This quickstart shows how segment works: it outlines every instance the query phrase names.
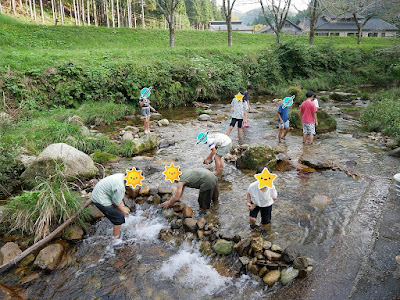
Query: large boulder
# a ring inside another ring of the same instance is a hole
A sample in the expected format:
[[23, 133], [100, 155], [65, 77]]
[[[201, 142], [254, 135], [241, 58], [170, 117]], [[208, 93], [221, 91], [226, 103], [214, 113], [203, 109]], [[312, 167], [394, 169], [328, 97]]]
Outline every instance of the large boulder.
[[332, 100], [341, 101], [349, 101], [356, 100], [358, 96], [357, 95], [357, 94], [345, 92], [337, 91], [330, 95], [330, 97]]
[[269, 146], [258, 146], [254, 147], [250, 147], [238, 158], [236, 162], [237, 168], [242, 168], [253, 169], [255, 170], [260, 167], [265, 166], [272, 167], [276, 164], [277, 160], [276, 161], [275, 151]]
[[[328, 132], [335, 131], [337, 127], [337, 123], [335, 117], [334, 117], [330, 115], [326, 112], [321, 110], [317, 111], [318, 125], [316, 128], [317, 133], [324, 133]], [[300, 111], [298, 110], [291, 110], [289, 114], [289, 116], [290, 126], [295, 128], [297, 129], [301, 129], [302, 127]]]
[[61, 244], [55, 243], [57, 244], [52, 244], [48, 246], [41, 250], [35, 260], [34, 265], [42, 269], [52, 271], [56, 269], [64, 253], [64, 248]]
[[169, 124], [169, 123], [168, 119], [162, 119], [160, 120], [156, 123], [160, 126], [168, 126]]
[[301, 159], [300, 157], [300, 162], [305, 165], [309, 167], [314, 169], [321, 170], [329, 169], [333, 166], [332, 165], [329, 161], [324, 158], [320, 157], [302, 157]]
[[77, 177], [89, 178], [98, 174], [98, 170], [93, 161], [88, 155], [77, 149], [64, 143], [59, 143], [55, 144], [51, 144], [45, 149], [36, 159], [21, 175], [21, 180], [29, 186], [34, 180], [36, 176], [48, 176], [54, 174], [55, 168], [57, 163], [63, 166], [62, 171], [67, 178], [73, 180]]
[[0, 250], [0, 265], [5, 264], [9, 262], [16, 257], [22, 253], [17, 244], [13, 242], [7, 242]]
[[132, 154], [136, 154], [151, 150], [158, 146], [158, 141], [158, 136], [157, 136], [153, 134], [148, 134], [139, 138], [135, 138], [131, 141], [130, 141], [132, 149]]
[[83, 229], [80, 227], [76, 225], [72, 225], [70, 226], [64, 230], [63, 234], [63, 238], [69, 241], [75, 241], [82, 240], [84, 233]]
[[233, 249], [234, 242], [225, 240], [223, 239], [218, 239], [212, 248], [218, 254], [224, 255], [228, 255], [232, 253]]

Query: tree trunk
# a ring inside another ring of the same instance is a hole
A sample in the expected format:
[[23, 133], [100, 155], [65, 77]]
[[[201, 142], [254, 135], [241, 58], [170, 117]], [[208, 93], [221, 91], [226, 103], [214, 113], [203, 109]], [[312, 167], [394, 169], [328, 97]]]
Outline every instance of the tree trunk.
[[50, 234], [45, 238], [44, 238], [27, 249], [9, 262], [0, 266], [0, 274], [1, 274], [6, 271], [10, 268], [17, 265], [17, 264], [30, 254], [35, 251], [39, 249], [52, 240], [59, 234], [70, 224], [76, 219], [83, 210], [91, 204], [91, 199], [89, 199], [79, 211], [66, 221]]
[[[53, 19], [54, 24], [55, 22], [55, 18], [56, 20], [55, 16], [54, 1], [55, 0], [51, 0], [52, 13]], [[31, 4], [31, 2], [33, 0], [29, 0]], [[32, 9], [31, 12], [32, 14]]]
[[362, 35], [362, 31], [361, 27], [357, 29], [359, 30], [358, 31], [357, 44], [361, 44]]
[[32, 0], [29, 0], [29, 4], [30, 10], [31, 19], [33, 19], [33, 13]]
[[20, 9], [23, 10], [23, 5], [22, 0], [18, 1], [20, 2]]
[[105, 4], [106, 8], [105, 6], [106, 15], [107, 27], [110, 27], [109, 17], [108, 2], [109, 1], [105, 0]]
[[228, 38], [228, 46], [231, 47], [232, 47], [232, 30], [231, 17], [229, 17], [228, 19], [227, 17], [227, 22]]
[[281, 34], [279, 30], [277, 30], [276, 33], [276, 39], [278, 46], [280, 43], [280, 36]]
[[129, 0], [127, 1], [128, 9], [128, 27], [131, 28], [132, 28], [132, 12], [131, 1]]
[[117, 16], [118, 28], [119, 28], [121, 24], [120, 19], [120, 15], [119, 4], [119, 0], [117, 0], [116, 7], [117, 12]]
[[94, 22], [96, 27], [98, 27], [97, 9], [97, 5], [96, 0], [92, 0], [93, 8]]
[[15, 0], [11, 0], [11, 4], [13, 11], [13, 13], [16, 17], [16, 4]]
[[309, 44], [312, 45], [314, 44], [315, 30], [313, 27], [310, 27], [309, 40]]
[[141, 0], [141, 9], [142, 25], [143, 30], [145, 28], [145, 24], [144, 9], [144, 0]]
[[74, 13], [75, 25], [78, 25], [77, 20], [77, 15], [76, 4], [75, 0], [73, 0], [73, 7]]
[[41, 12], [42, 23], [45, 24], [45, 20], [43, 8], [43, 0], [39, 0], [40, 4], [40, 8]]
[[[27, 16], [29, 13], [29, 5], [28, 0], [25, 0], [26, 12]], [[1, 3], [0, 5], [1, 7]]]
[[0, 3], [0, 13], [3, 13], [1, 2]]
[[78, 24], [80, 27], [81, 23], [80, 10], [79, 4], [79, 0], [76, 0], [76, 6], [77, 16]]
[[61, 0], [59, 1], [60, 9], [60, 13], [61, 23], [63, 26], [64, 22], [64, 9], [62, 1]]
[[[36, 6], [35, 0], [33, 0], [33, 9], [34, 17], [34, 21], [37, 22]], [[14, 2], [15, 4], [15, 1]]]
[[114, 0], [111, 0], [111, 6], [112, 22], [112, 26], [113, 28], [115, 27], [115, 23], [114, 8]]
[[84, 0], [81, 0], [82, 15], [82, 24], [85, 25], [85, 11]]
[[90, 4], [89, 0], [87, 0], [87, 23], [89, 27], [91, 25], [90, 20]]
[[175, 45], [175, 37], [174, 33], [175, 35], [174, 29], [175, 31], [175, 26], [174, 21], [175, 23], [174, 16], [175, 15], [171, 14], [171, 21], [169, 22], [170, 28], [169, 27], [170, 39], [170, 47], [174, 47]]

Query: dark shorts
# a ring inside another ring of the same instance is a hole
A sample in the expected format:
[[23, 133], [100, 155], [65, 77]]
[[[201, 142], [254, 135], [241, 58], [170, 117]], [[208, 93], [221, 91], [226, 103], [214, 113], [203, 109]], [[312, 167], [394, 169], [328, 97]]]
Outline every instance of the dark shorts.
[[260, 207], [256, 206], [251, 212], [250, 210], [250, 217], [255, 218], [257, 218], [258, 213], [261, 211], [261, 216], [262, 222], [260, 222], [264, 225], [265, 224], [269, 224], [271, 221], [271, 219], [272, 205], [265, 207]]
[[235, 127], [236, 123], [237, 121], [238, 123], [238, 128], [242, 128], [243, 119], [240, 119], [232, 118], [232, 120], [230, 124], [230, 126]]
[[198, 201], [200, 209], [210, 209], [211, 204], [211, 200], [215, 202], [218, 201], [219, 195], [218, 186], [213, 187], [215, 188], [205, 191], [199, 193]]
[[95, 202], [92, 203], [110, 220], [113, 225], [120, 225], [124, 223], [125, 223], [125, 219], [124, 215], [118, 208], [113, 205], [108, 206], [104, 206]]

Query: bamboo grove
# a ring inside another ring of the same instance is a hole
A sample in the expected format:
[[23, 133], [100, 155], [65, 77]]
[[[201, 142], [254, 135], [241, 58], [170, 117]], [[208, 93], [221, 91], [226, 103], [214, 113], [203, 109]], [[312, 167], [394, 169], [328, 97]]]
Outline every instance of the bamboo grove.
[[[164, 16], [157, 7], [155, 0], [0, 0], [0, 13], [7, 14], [16, 17], [21, 17], [39, 24], [64, 24], [80, 26], [97, 26], [118, 27], [141, 28], [159, 28], [168, 29], [169, 25]], [[195, 29], [202, 30], [206, 29], [209, 21], [216, 20], [223, 20], [220, 8], [217, 5], [215, 0], [185, 0], [180, 3], [175, 13], [175, 29]]]

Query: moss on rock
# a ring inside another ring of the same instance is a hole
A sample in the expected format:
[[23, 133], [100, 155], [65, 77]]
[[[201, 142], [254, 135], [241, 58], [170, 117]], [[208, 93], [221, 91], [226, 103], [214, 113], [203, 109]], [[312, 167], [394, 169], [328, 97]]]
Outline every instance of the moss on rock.
[[237, 161], [236, 164], [238, 168], [256, 169], [263, 166], [273, 167], [276, 163], [275, 151], [269, 146], [258, 146], [254, 147], [251, 147], [240, 156]]

